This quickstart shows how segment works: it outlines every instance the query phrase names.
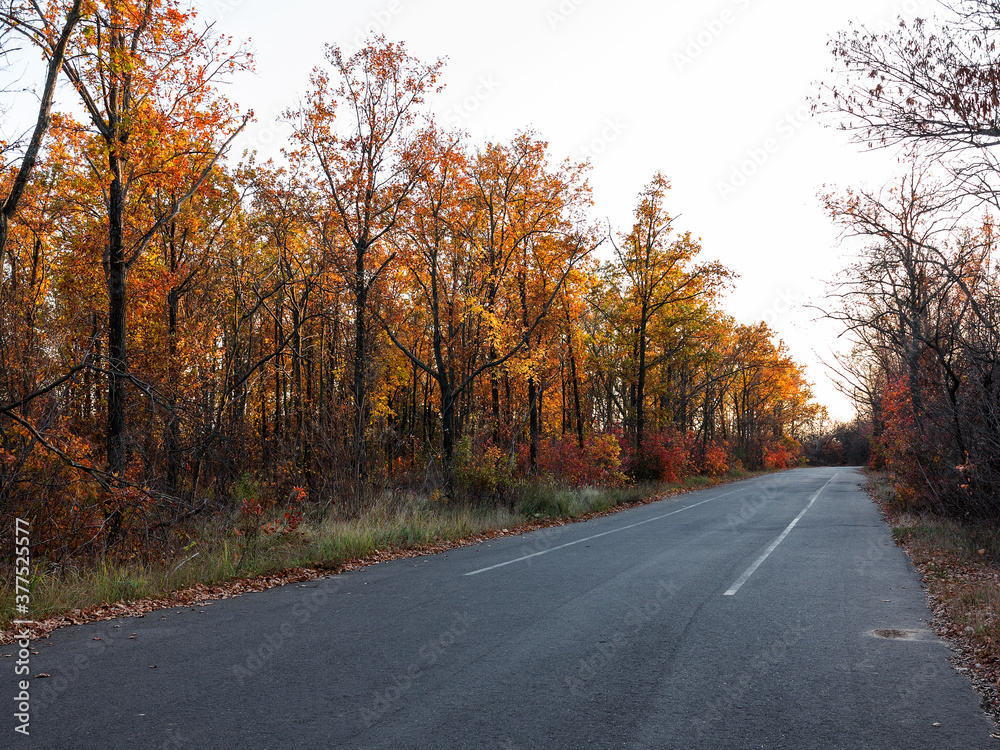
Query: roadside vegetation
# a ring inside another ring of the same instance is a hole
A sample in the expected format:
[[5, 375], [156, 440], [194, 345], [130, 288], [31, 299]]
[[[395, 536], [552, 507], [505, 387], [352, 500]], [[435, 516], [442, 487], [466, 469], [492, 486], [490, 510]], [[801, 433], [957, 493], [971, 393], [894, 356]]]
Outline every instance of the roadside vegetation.
[[[253, 70], [253, 56], [219, 29], [203, 28], [188, 0], [55, 0], [0, 8], [0, 47], [10, 71], [48, 67], [35, 92], [44, 105], [25, 140], [0, 144], [0, 579], [13, 586], [15, 526], [23, 531], [31, 559], [30, 616], [264, 575], [298, 566], [334, 566], [394, 550], [617, 507], [663, 489], [711, 482], [734, 472], [788, 467], [800, 461], [802, 439], [824, 416], [803, 371], [765, 321], [734, 321], [721, 304], [736, 279], [672, 213], [671, 182], [653, 168], [645, 185], [624, 188], [635, 197], [633, 218], [622, 227], [608, 227], [592, 203], [587, 164], [553, 151], [542, 135], [528, 129], [485, 143], [435, 120], [433, 103], [446, 79], [443, 60], [417, 60], [404, 45], [376, 34], [351, 52], [328, 45], [286, 118], [279, 164], [238, 152], [236, 140], [253, 116], [224, 95], [228, 81]], [[4, 594], [3, 617], [10, 619], [10, 591]], [[50, 97], [61, 79], [66, 97]]]
[[1000, 4], [991, 0], [945, 0], [932, 16], [905, 21], [883, 30], [854, 27], [830, 40], [835, 62], [814, 103], [821, 114], [850, 133], [859, 146], [897, 149], [901, 170], [885, 187], [839, 187], [820, 196], [833, 221], [843, 230], [843, 246], [855, 258], [829, 290], [827, 316], [841, 322], [852, 350], [836, 362], [843, 391], [852, 397], [871, 445], [869, 489], [891, 524], [896, 541], [905, 548], [925, 579], [938, 630], [956, 644], [958, 668], [969, 672], [996, 715], [1000, 668], [1000, 380], [1000, 265], [997, 254], [997, 211], [1000, 206], [1000, 164], [994, 132], [1000, 111], [995, 82], [1000, 70], [994, 51], [1000, 39]]
[[980, 522], [987, 529], [1000, 522], [1000, 283], [998, 268], [996, 215], [1000, 204], [1000, 159], [992, 132], [1000, 114], [995, 83], [1000, 67], [992, 51], [1000, 40], [1000, 4], [991, 0], [947, 0], [933, 17], [901, 21], [887, 31], [859, 27], [839, 33], [831, 42], [835, 63], [816, 100], [817, 109], [831, 123], [847, 130], [860, 147], [897, 148], [901, 167], [897, 177], [882, 187], [838, 187], [820, 197], [843, 236], [843, 249], [855, 258], [830, 288], [827, 315], [841, 323], [852, 350], [836, 362], [844, 392], [852, 397], [871, 437], [871, 465], [890, 472], [901, 509], [911, 516]]
[[985, 706], [994, 717], [1000, 719], [1000, 579], [1000, 531], [977, 522], [961, 521], [926, 512], [914, 512], [901, 500], [889, 473], [869, 470], [867, 488], [891, 526], [895, 542], [904, 548], [922, 576], [934, 615], [933, 624], [938, 633], [949, 640], [956, 652], [953, 660], [959, 670], [967, 673], [983, 696]]
[[[221, 514], [192, 526], [188, 543], [169, 558], [90, 566], [37, 564], [31, 580], [31, 613], [36, 621], [68, 613], [66, 623], [170, 605], [181, 591], [198, 601], [278, 585], [401, 556], [439, 551], [500, 535], [578, 520], [725, 482], [754, 476], [738, 467], [719, 477], [692, 475], [679, 480], [604, 487], [567, 487], [543, 480], [511, 487], [509, 502], [487, 505], [454, 504], [430, 498], [387, 494], [362, 514], [351, 518], [306, 511], [292, 503], [290, 508], [265, 510], [254, 497], [258, 489], [248, 482], [241, 487], [247, 495], [234, 516]], [[6, 630], [15, 618], [13, 587], [0, 589], [0, 629]], [[101, 609], [101, 605], [125, 605], [116, 609]]]

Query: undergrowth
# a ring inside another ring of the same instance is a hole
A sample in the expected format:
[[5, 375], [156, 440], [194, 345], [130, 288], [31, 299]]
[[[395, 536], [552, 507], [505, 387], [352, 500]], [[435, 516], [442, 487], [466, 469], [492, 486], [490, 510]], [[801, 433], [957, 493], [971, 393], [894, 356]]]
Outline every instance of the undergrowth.
[[959, 645], [959, 662], [974, 675], [974, 683], [983, 695], [986, 705], [995, 718], [1000, 718], [1000, 703], [996, 691], [1000, 677], [1000, 533], [991, 526], [925, 513], [907, 513], [897, 496], [890, 478], [885, 472], [868, 471], [867, 489], [883, 510], [890, 524], [895, 541], [904, 548], [923, 576], [934, 612], [936, 628]]
[[[190, 533], [190, 542], [171, 559], [154, 563], [138, 561], [116, 565], [106, 563], [91, 567], [68, 565], [56, 566], [35, 559], [31, 575], [30, 618], [38, 620], [63, 612], [98, 605], [160, 597], [201, 584], [213, 585], [301, 567], [330, 568], [385, 552], [411, 548], [427, 543], [452, 541], [496, 529], [510, 529], [528, 522], [554, 518], [569, 519], [626, 505], [678, 490], [703, 488], [717, 482], [706, 477], [692, 476], [681, 482], [632, 485], [602, 488], [566, 488], [544, 481], [523, 484], [512, 493], [513, 503], [482, 507], [477, 505], [456, 507], [432, 498], [406, 494], [386, 494], [371, 504], [359, 517], [349, 519], [306, 513], [292, 520], [275, 512], [268, 518], [246, 503], [229, 515], [219, 515], [200, 522]], [[14, 617], [14, 587], [7, 581], [0, 591], [0, 628], [7, 629]], [[740, 479], [751, 474], [740, 470], [727, 478]]]

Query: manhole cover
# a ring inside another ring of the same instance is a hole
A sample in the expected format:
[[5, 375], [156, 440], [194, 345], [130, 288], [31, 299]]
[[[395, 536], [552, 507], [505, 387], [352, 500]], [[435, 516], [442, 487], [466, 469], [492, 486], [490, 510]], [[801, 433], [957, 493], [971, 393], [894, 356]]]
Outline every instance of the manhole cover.
[[877, 629], [872, 632], [877, 637], [889, 639], [901, 639], [909, 637], [910, 634], [906, 631], [898, 629]]
[[869, 632], [872, 636], [885, 639], [900, 640], [919, 640], [927, 635], [927, 631], [916, 629], [900, 629], [890, 628], [888, 629], [877, 629]]

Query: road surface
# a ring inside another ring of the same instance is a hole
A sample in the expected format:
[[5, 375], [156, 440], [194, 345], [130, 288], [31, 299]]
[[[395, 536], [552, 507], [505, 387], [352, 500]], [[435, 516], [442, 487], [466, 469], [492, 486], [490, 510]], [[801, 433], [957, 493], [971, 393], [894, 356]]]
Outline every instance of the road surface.
[[[950, 667], [947, 647], [926, 628], [930, 614], [918, 578], [860, 485], [864, 478], [855, 469], [796, 469], [685, 495], [591, 521], [491, 541], [442, 554], [385, 563], [342, 575], [199, 606], [60, 630], [37, 646], [30, 671], [52, 677], [32, 680], [30, 738], [14, 733], [10, 718], [1, 747], [106, 750], [114, 748], [332, 748], [549, 750], [555, 748], [849, 748], [967, 750], [997, 747], [970, 681]], [[3, 659], [4, 683], [14, 697], [13, 659]], [[895, 631], [906, 638], [877, 638], [875, 630]]]

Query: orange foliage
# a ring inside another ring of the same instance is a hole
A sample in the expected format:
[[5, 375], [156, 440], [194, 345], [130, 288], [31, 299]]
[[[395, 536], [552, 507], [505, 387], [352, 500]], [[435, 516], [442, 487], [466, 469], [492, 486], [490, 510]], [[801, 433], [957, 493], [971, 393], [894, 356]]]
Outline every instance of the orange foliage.
[[[78, 365], [81, 371], [25, 403], [17, 413], [74, 462], [97, 472], [102, 482], [36, 442], [6, 415], [0, 423], [0, 477], [18, 509], [38, 519], [44, 554], [57, 561], [83, 555], [153, 556], [169, 552], [203, 509], [228, 517], [244, 540], [297, 531], [307, 504], [347, 514], [361, 510], [366, 491], [399, 485], [436, 498], [507, 501], [516, 485], [538, 475], [569, 486], [616, 485], [635, 479], [677, 481], [693, 473], [719, 477], [740, 459], [752, 468], [795, 465], [795, 437], [818, 413], [804, 375], [766, 325], [739, 326], [715, 306], [732, 273], [717, 263], [699, 260], [700, 240], [674, 228], [666, 208], [668, 181], [658, 173], [640, 195], [635, 228], [616, 235], [620, 251], [604, 264], [589, 256], [607, 230], [590, 217], [585, 165], [563, 161], [534, 131], [478, 146], [435, 125], [424, 100], [436, 92], [442, 63], [424, 64], [380, 37], [347, 59], [331, 46], [297, 117], [288, 166], [211, 163], [238, 120], [236, 107], [212, 90], [211, 72], [250, 64], [222, 38], [199, 49], [191, 15], [173, 0], [154, 0], [147, 42], [135, 55], [92, 34], [73, 41], [81, 87], [132, 85], [131, 109], [90, 114], [98, 134], [57, 113], [51, 143], [26, 194], [0, 273], [0, 405], [15, 404]], [[121, 279], [127, 282], [127, 368], [111, 367], [108, 189], [117, 171], [131, 176], [123, 195]], [[113, 383], [127, 391], [123, 470], [112, 466], [107, 436]], [[145, 4], [122, 1], [97, 5], [126, 21]], [[123, 118], [103, 130], [96, 121]]]

